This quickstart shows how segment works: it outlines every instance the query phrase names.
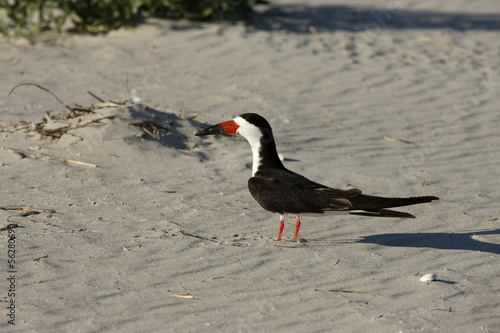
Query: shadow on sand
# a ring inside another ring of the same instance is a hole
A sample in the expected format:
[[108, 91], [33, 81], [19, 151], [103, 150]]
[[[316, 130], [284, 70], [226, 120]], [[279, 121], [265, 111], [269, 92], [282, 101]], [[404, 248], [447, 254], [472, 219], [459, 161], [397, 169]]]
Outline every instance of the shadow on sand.
[[380, 29], [447, 29], [463, 31], [468, 30], [500, 30], [500, 14], [494, 12], [490, 14], [477, 14], [453, 12], [413, 11], [402, 8], [389, 10], [388, 8], [357, 8], [346, 6], [314, 6], [289, 4], [272, 6], [266, 10], [254, 14], [250, 25], [263, 30], [284, 30], [297, 33], [310, 32], [306, 29], [311, 25], [318, 31], [334, 31], [338, 30], [365, 31], [369, 33], [375, 33]]
[[171, 147], [175, 149], [182, 150], [189, 149], [189, 139], [184, 128], [189, 124], [197, 129], [203, 124], [189, 117], [182, 117], [176, 114], [157, 110], [153, 108], [139, 104], [127, 107], [127, 108], [133, 121], [129, 125], [142, 129], [143, 133], [140, 138], [145, 140], [158, 142], [163, 145]]
[[500, 244], [489, 243], [487, 239], [480, 236], [485, 235], [500, 235], [500, 229], [463, 233], [419, 233], [409, 234], [403, 233], [374, 235], [370, 236], [366, 236], [357, 241], [359, 243], [370, 243], [393, 247], [399, 247], [430, 248], [448, 250], [463, 250], [476, 251], [496, 254], [500, 254]]

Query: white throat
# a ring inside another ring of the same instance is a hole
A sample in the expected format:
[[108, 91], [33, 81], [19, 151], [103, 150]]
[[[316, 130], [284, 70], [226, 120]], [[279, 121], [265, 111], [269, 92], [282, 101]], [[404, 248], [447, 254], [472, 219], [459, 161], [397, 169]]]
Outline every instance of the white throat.
[[245, 138], [249, 143], [251, 147], [252, 151], [253, 160], [252, 167], [252, 176], [254, 176], [258, 169], [261, 164], [261, 159], [260, 154], [262, 133], [258, 127], [250, 123], [241, 117], [239, 116], [233, 119], [239, 126], [237, 132]]

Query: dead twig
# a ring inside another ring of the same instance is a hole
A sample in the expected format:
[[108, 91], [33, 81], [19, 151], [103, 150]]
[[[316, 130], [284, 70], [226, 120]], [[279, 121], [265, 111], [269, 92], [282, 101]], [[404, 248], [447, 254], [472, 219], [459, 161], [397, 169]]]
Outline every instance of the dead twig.
[[21, 206], [2, 206], [0, 209], [5, 210], [20, 210], [30, 212], [41, 212], [52, 213], [56, 213], [56, 211], [52, 209], [37, 208], [33, 208]]
[[76, 113], [80, 112], [81, 113], [92, 113], [95, 111], [92, 108], [88, 107], [84, 107], [75, 103], [75, 105], [73, 109]]
[[103, 103], [106, 101], [102, 99], [93, 93], [89, 91], [86, 92], [96, 99], [102, 103]]
[[11, 148], [7, 148], [3, 147], [3, 149], [11, 152], [17, 155], [22, 159], [26, 158], [24, 157], [36, 158], [36, 156], [17, 150]]
[[[147, 120], [141, 120], [143, 121], [132, 123], [130, 123], [129, 126], [135, 126], [140, 128], [145, 132], [154, 138], [157, 138], [157, 136], [165, 136], [168, 131], [169, 131], [169, 128], [161, 125], [153, 121]], [[153, 133], [158, 133], [158, 135], [154, 135]]]
[[46, 136], [50, 136], [54, 138], [59, 137], [60, 137], [67, 132], [72, 129], [71, 125], [67, 125], [57, 128], [53, 129], [41, 128], [35, 128], [35, 132], [37, 132], [42, 135]]
[[17, 88], [21, 86], [34, 86], [51, 94], [60, 104], [66, 108], [71, 111], [73, 111], [72, 108], [65, 104], [52, 92], [50, 90], [39, 85], [34, 83], [22, 83], [13, 87], [8, 94], [9, 97], [13, 91]]
[[46, 258], [49, 256], [47, 255], [43, 256], [42, 256], [32, 260], [35, 261], [39, 262], [41, 259]]
[[97, 165], [89, 163], [83, 162], [78, 161], [64, 158], [53, 156], [45, 154], [39, 154], [38, 157], [43, 158], [47, 158], [56, 160], [68, 163], [77, 165], [82, 166], [97, 168]]
[[[79, 129], [91, 124], [100, 122], [102, 120], [109, 119], [113, 119], [117, 117], [116, 115], [112, 115], [112, 116], [103, 117], [91, 120], [86, 123], [80, 125], [74, 126], [68, 125], [57, 128], [49, 129], [51, 128], [45, 128], [38, 126], [35, 127], [34, 131], [42, 135], [43, 136], [49, 136], [53, 138], [59, 138], [66, 133], [71, 130]], [[94, 112], [91, 110], [87, 111], [85, 112]]]
[[450, 309], [441, 309], [437, 308], [435, 309], [431, 309], [431, 311], [441, 311], [448, 312], [452, 312], [452, 307], [448, 308]]
[[[50, 155], [40, 153], [38, 156], [28, 154], [24, 152], [12, 149], [13, 148], [3, 148], [5, 149], [12, 152], [16, 154], [22, 158], [28, 157], [36, 159], [37, 158], [47, 158], [57, 160], [64, 162], [81, 166], [92, 167], [96, 169], [97, 165], [89, 163], [78, 161]], [[80, 127], [84, 126], [88, 124], [86, 124], [81, 126]]]
[[213, 242], [217, 244], [221, 244], [220, 243], [212, 239], [210, 239], [206, 237], [192, 234], [188, 232], [182, 231], [183, 230], [179, 231], [184, 235], [200, 239], [205, 240], [207, 240]]
[[188, 293], [184, 293], [168, 292], [156, 292], [156, 294], [166, 295], [175, 297], [189, 299], [193, 299], [194, 297], [194, 296]]
[[123, 107], [123, 104], [120, 103], [115, 101], [108, 101], [100, 103], [99, 103], [94, 106], [94, 109], [108, 108], [111, 107]]

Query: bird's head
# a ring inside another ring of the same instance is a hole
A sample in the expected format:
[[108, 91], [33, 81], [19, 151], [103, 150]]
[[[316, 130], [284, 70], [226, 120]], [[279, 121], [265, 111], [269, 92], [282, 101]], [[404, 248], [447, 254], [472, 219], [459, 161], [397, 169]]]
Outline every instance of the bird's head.
[[218, 134], [233, 134], [238, 133], [247, 139], [251, 143], [263, 139], [270, 138], [272, 141], [272, 133], [271, 128], [266, 119], [259, 115], [254, 113], [245, 113], [231, 120], [220, 123], [202, 130], [195, 134], [197, 136], [202, 136]]

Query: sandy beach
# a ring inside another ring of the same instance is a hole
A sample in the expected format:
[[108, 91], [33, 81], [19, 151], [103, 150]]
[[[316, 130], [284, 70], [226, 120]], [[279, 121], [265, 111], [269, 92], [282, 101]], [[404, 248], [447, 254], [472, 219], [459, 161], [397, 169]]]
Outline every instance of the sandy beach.
[[[199, 23], [153, 19], [133, 29], [122, 29], [98, 36], [50, 32], [41, 35], [34, 44], [19, 40], [0, 42], [0, 171], [2, 183], [0, 205], [0, 332], [500, 332], [500, 2], [493, 0], [455, 1], [444, 4], [431, 1], [278, 1], [257, 8], [252, 23]], [[298, 240], [294, 240], [295, 217], [286, 218], [282, 241], [277, 243], [279, 217], [262, 209], [247, 190], [252, 164], [250, 145], [241, 136], [195, 137], [197, 130], [247, 112], [259, 113], [269, 121], [286, 167], [320, 183], [342, 189], [357, 187], [367, 194], [395, 197], [437, 195], [440, 201], [403, 208], [418, 219], [389, 219], [355, 216], [303, 217]], [[430, 272], [438, 279], [424, 284], [419, 278]]]

